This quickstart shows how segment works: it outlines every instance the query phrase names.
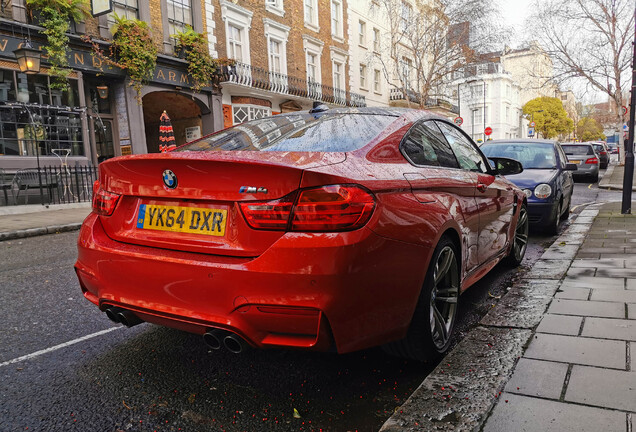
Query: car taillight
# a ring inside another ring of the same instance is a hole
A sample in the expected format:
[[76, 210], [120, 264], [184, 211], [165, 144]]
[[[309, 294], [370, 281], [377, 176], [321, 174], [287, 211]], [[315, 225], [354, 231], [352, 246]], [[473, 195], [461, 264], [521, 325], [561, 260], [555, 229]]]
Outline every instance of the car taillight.
[[314, 189], [303, 190], [300, 195], [293, 211], [291, 231], [338, 231], [356, 229], [364, 225], [370, 217], [375, 206], [375, 201], [372, 195], [360, 187], [354, 186], [333, 185]]
[[599, 163], [598, 158], [594, 157], [592, 158], [588, 158], [585, 163], [586, 164], [597, 164]]
[[93, 186], [93, 190], [92, 207], [94, 212], [100, 215], [107, 216], [111, 216], [121, 195], [110, 192], [101, 189], [100, 185], [98, 181], [96, 181]]
[[607, 154], [607, 152], [605, 151], [601, 151], [600, 154], [602, 156], [606, 156]]
[[284, 230], [287, 228], [295, 197], [295, 193], [274, 201], [264, 202], [256, 202], [240, 203], [240, 207], [245, 217], [248, 224], [253, 228], [259, 229], [280, 230]]
[[249, 225], [253, 228], [259, 229], [286, 230], [301, 232], [323, 232], [352, 230], [362, 227], [369, 219], [375, 207], [374, 197], [368, 192], [360, 187], [349, 185], [332, 185], [322, 187], [302, 190], [296, 200], [296, 193], [274, 201], [254, 203], [240, 203], [240, 207]]

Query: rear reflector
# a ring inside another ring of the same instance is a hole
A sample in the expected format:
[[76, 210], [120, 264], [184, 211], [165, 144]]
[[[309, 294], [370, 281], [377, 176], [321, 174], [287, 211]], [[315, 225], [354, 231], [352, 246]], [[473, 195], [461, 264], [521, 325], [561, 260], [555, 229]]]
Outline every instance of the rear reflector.
[[368, 192], [360, 187], [349, 185], [332, 185], [322, 187], [302, 190], [296, 201], [297, 191], [278, 200], [265, 202], [239, 203], [240, 207], [248, 224], [254, 229], [283, 230], [306, 232], [324, 232], [352, 230], [362, 227], [369, 219], [375, 207], [374, 197]]
[[92, 205], [93, 211], [97, 214], [105, 216], [111, 216], [121, 195], [110, 192], [103, 190], [100, 186], [98, 181], [95, 181], [93, 188], [93, 192]]
[[592, 158], [590, 158], [585, 161], [585, 164], [597, 164], [599, 163], [598, 158], [594, 157]]

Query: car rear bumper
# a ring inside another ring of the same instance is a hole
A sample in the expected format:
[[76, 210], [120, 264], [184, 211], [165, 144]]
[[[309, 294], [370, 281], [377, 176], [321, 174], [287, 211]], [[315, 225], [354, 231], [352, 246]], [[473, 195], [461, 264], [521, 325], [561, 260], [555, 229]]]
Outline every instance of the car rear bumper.
[[577, 178], [595, 176], [599, 174], [599, 165], [581, 164], [577, 166], [577, 170], [572, 172], [572, 176]]
[[418, 298], [430, 252], [423, 247], [386, 239], [366, 228], [344, 233], [287, 233], [258, 258], [243, 258], [183, 252], [127, 244], [112, 240], [105, 233], [98, 216], [92, 214], [84, 221], [78, 240], [78, 258], [75, 267], [85, 297], [103, 310], [111, 306], [118, 306], [132, 311], [146, 321], [203, 335], [209, 328], [221, 328], [238, 334], [252, 346], [262, 348], [278, 346], [320, 350], [327, 350], [334, 346], [338, 352], [347, 352], [381, 344], [404, 336]]

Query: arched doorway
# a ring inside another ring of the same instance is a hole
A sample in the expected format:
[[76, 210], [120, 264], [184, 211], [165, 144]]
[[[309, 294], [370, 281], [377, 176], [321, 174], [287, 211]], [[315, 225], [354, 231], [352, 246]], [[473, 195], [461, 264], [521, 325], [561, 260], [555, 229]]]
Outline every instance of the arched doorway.
[[148, 153], [159, 153], [159, 135], [160, 117], [164, 109], [170, 118], [174, 131], [177, 146], [181, 145], [197, 136], [201, 136], [202, 132], [202, 115], [211, 112], [200, 100], [176, 92], [166, 91], [157, 91], [146, 94], [142, 99], [145, 131], [147, 149]]

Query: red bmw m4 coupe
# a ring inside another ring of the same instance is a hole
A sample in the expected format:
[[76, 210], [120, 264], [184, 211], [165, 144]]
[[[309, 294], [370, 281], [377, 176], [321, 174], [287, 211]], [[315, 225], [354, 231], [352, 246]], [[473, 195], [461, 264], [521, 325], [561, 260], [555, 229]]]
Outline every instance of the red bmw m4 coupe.
[[208, 346], [240, 352], [248, 348], [284, 347], [345, 353], [382, 344], [389, 353], [421, 360], [432, 359], [448, 350], [462, 292], [503, 260], [518, 266], [525, 254], [528, 232], [525, 194], [502, 176], [522, 171], [520, 163], [506, 158], [486, 159], [477, 146], [451, 122], [424, 111], [393, 109], [329, 109], [322, 104], [308, 112], [284, 114], [247, 122], [194, 141], [168, 153], [120, 157], [103, 162], [94, 188], [93, 209], [80, 230], [75, 268], [84, 296], [114, 321], [129, 326], [148, 322], [201, 334]]

